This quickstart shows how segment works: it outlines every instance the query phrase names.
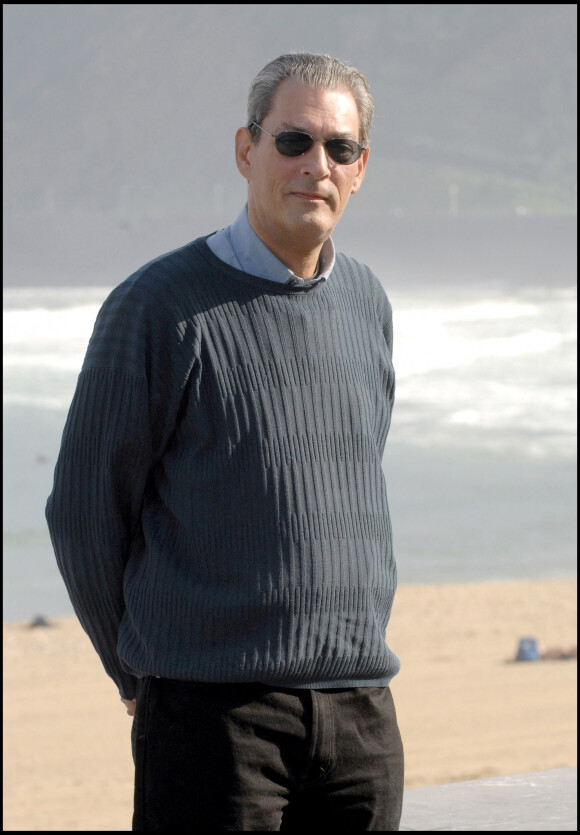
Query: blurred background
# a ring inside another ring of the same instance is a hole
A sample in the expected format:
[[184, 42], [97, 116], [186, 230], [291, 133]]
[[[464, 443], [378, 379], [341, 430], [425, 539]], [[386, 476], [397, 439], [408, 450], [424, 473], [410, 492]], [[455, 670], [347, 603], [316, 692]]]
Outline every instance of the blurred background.
[[112, 287], [150, 259], [231, 222], [245, 203], [246, 185], [234, 166], [234, 133], [246, 121], [246, 97], [251, 80], [268, 61], [287, 51], [325, 52], [358, 67], [368, 78], [376, 109], [367, 174], [333, 236], [337, 247], [368, 263], [382, 282], [394, 308], [397, 401], [384, 461], [401, 583], [575, 575], [576, 546], [576, 128], [577, 6], [573, 4], [367, 4], [330, 6], [302, 4], [4, 4], [4, 620], [72, 613], [52, 552], [43, 516], [66, 414], [98, 308]]

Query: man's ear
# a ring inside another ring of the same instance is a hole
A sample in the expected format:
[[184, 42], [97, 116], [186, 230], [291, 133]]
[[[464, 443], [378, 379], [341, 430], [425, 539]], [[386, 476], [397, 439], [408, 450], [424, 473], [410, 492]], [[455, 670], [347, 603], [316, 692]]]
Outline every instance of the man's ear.
[[254, 147], [254, 143], [249, 128], [242, 127], [237, 130], [235, 137], [235, 152], [237, 168], [244, 178], [249, 181], [251, 176], [251, 170]]
[[356, 193], [359, 189], [362, 183], [364, 177], [366, 166], [371, 148], [367, 148], [361, 155], [357, 161], [358, 169], [357, 174], [353, 183], [351, 194]]

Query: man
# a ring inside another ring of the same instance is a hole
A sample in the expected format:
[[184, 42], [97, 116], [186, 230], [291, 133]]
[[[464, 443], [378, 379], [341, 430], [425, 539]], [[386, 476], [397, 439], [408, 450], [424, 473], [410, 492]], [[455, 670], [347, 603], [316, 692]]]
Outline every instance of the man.
[[368, 158], [372, 101], [362, 74], [327, 56], [295, 54], [278, 57], [260, 72], [250, 90], [247, 125], [236, 133], [236, 162], [249, 185], [247, 206], [231, 226], [148, 263], [114, 290], [99, 313], [66, 425], [47, 515], [58, 563], [78, 615], [130, 712], [134, 712], [135, 830], [278, 831], [303, 826], [382, 831], [398, 829], [402, 798], [403, 754], [389, 683], [400, 665], [384, 640], [397, 580], [381, 461], [394, 399], [391, 308], [381, 286], [367, 267], [335, 251], [330, 236], [350, 197], [361, 186]]

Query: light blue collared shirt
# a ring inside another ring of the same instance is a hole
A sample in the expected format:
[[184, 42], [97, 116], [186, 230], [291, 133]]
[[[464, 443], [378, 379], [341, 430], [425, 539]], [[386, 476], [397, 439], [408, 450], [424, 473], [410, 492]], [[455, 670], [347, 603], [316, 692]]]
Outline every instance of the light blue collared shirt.
[[313, 278], [305, 280], [297, 276], [282, 262], [274, 254], [259, 237], [250, 224], [246, 204], [233, 223], [217, 232], [207, 239], [207, 244], [215, 255], [227, 264], [247, 273], [280, 283], [289, 283], [295, 286], [310, 284], [327, 280], [334, 266], [335, 260], [335, 250], [331, 238], [327, 239], [323, 245], [320, 254], [317, 274]]

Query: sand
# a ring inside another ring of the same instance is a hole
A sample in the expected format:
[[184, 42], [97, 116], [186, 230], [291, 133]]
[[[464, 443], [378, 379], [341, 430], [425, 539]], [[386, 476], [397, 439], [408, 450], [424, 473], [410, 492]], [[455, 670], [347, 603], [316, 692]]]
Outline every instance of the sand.
[[[406, 787], [410, 787], [576, 765], [576, 660], [513, 661], [520, 637], [536, 636], [540, 650], [576, 645], [576, 581], [552, 580], [436, 585], [408, 585], [399, 587], [388, 633], [388, 642], [402, 660], [402, 668], [392, 685], [406, 752]], [[74, 618], [62, 618], [45, 627], [30, 628], [26, 623], [4, 625], [4, 831], [111, 831], [131, 828], [133, 769], [129, 742], [131, 721], [83, 631]]]

